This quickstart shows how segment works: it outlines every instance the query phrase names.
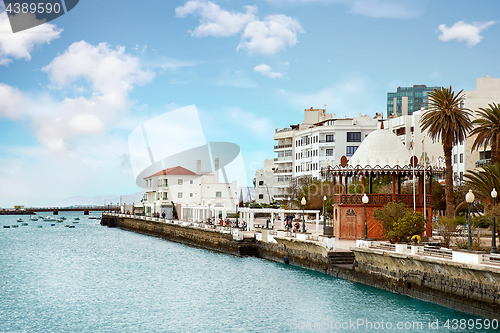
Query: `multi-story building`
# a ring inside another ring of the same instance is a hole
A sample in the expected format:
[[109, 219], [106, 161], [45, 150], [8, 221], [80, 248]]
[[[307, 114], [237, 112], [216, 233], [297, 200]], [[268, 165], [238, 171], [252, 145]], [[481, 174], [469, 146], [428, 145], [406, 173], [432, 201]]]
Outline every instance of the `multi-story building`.
[[268, 204], [274, 201], [273, 196], [274, 196], [275, 182], [276, 178], [274, 174], [275, 167], [274, 160], [270, 159], [266, 159], [264, 162], [264, 168], [256, 170], [255, 187], [255, 195], [256, 203], [264, 203]]
[[[481, 108], [488, 108], [488, 104], [492, 104], [494, 102], [498, 104], [500, 101], [500, 78], [493, 78], [489, 75], [487, 75], [483, 78], [476, 78], [476, 90], [468, 91], [465, 92], [466, 99], [465, 102], [465, 107], [470, 110], [475, 111]], [[472, 146], [476, 136], [471, 136], [466, 139], [465, 150], [467, 153], [465, 156], [465, 170], [470, 170], [485, 164], [491, 163], [491, 147], [484, 147], [479, 150], [472, 151]], [[475, 117], [475, 113], [473, 112], [473, 120]]]
[[144, 210], [145, 215], [150, 216], [156, 213], [161, 213], [165, 212], [167, 218], [173, 218], [173, 205], [175, 205], [179, 218], [185, 218], [187, 214], [192, 214], [192, 210], [197, 207], [206, 207], [209, 205], [216, 210], [219, 206], [221, 211], [224, 210], [236, 211], [237, 199], [237, 182], [227, 183], [219, 183], [219, 161], [215, 158], [215, 172], [207, 173], [201, 173], [201, 161], [198, 161], [196, 173], [180, 166], [175, 167], [163, 170], [145, 178], [145, 192], [143, 200]]
[[394, 114], [394, 115], [401, 116], [412, 115], [416, 111], [420, 110], [422, 107], [426, 109], [428, 106], [427, 94], [435, 89], [441, 89], [441, 87], [428, 87], [425, 85], [415, 85], [412, 87], [398, 87], [396, 92], [391, 92], [387, 93], [387, 118]]
[[364, 138], [378, 127], [379, 114], [374, 119], [366, 115], [352, 118], [339, 118], [334, 114], [327, 114], [325, 109], [315, 109], [311, 108], [305, 110], [303, 123], [285, 128], [276, 129], [274, 138], [278, 144], [273, 148], [278, 155], [274, 160], [275, 187], [273, 191], [275, 200], [283, 200], [287, 198], [285, 191], [293, 177], [305, 176], [307, 175], [313, 178], [320, 178], [321, 167], [340, 163], [340, 158], [344, 155], [348, 158], [352, 156]]

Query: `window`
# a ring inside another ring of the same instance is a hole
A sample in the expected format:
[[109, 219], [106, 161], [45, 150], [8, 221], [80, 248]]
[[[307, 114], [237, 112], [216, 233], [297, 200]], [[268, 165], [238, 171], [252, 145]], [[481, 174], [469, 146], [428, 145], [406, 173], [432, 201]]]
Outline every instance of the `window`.
[[457, 163], [457, 156], [458, 155], [454, 154], [453, 161], [453, 163]]
[[461, 153], [460, 156], [460, 163], [463, 163], [463, 153]]
[[164, 179], [164, 186], [167, 187], [168, 185], [168, 179]]
[[183, 185], [183, 180], [182, 179], [178, 179], [178, 185]]
[[326, 149], [326, 156], [333, 156], [333, 149]]
[[190, 184], [193, 184], [193, 180], [190, 180]]
[[178, 192], [178, 198], [183, 198], [183, 196], [182, 192]]
[[190, 193], [190, 197], [193, 197], [193, 193]]
[[347, 132], [347, 142], [361, 142], [361, 132]]
[[463, 178], [463, 172], [460, 172], [460, 179], [462, 182]]
[[358, 147], [354, 146], [347, 146], [346, 149], [346, 156], [352, 156], [354, 154]]
[[334, 142], [334, 135], [326, 135], [326, 142]]
[[264, 199], [264, 195], [263, 194], [259, 194], [259, 199]]
[[216, 197], [218, 198], [222, 197], [222, 192], [218, 191], [216, 193]]
[[406, 128], [404, 127], [400, 127], [402, 128], [398, 128], [396, 132], [396, 133], [399, 137], [401, 135], [405, 135], [406, 133]]
[[264, 184], [264, 182], [263, 181], [259, 181], [259, 186], [263, 186]]
[[164, 192], [163, 195], [163, 200], [168, 200], [168, 196], [167, 192]]

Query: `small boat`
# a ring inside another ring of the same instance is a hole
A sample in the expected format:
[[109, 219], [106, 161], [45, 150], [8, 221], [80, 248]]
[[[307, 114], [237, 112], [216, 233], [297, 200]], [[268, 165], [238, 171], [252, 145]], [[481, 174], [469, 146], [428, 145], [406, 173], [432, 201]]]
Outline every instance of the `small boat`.
[[22, 226], [28, 226], [28, 223], [22, 223]]
[[23, 222], [25, 221], [21, 218], [19, 218], [18, 217], [17, 222]]
[[89, 216], [88, 219], [97, 219], [97, 217], [95, 216]]
[[43, 228], [43, 226], [39, 225], [38, 228]]
[[62, 220], [66, 220], [67, 218], [63, 216], [61, 218]]
[[19, 225], [12, 225], [11, 227], [15, 228], [19, 227]]
[[51, 223], [51, 226], [55, 226], [54, 222], [52, 225]]
[[81, 219], [78, 217], [76, 217], [73, 219], [79, 221]]
[[48, 217], [43, 218], [43, 221], [55, 221], [55, 218], [50, 216], [46, 216]]
[[10, 226], [6, 225], [2, 226], [5, 228], [10, 228]]
[[65, 225], [65, 227], [70, 227], [70, 225]]
[[58, 218], [56, 221], [59, 223], [65, 221], [61, 218]]
[[69, 226], [69, 228], [76, 228], [74, 227], [76, 226], [73, 225]]
[[75, 224], [79, 223], [79, 221], [73, 221], [74, 225]]
[[36, 216], [31, 216], [28, 218], [32, 221], [38, 221], [38, 217]]

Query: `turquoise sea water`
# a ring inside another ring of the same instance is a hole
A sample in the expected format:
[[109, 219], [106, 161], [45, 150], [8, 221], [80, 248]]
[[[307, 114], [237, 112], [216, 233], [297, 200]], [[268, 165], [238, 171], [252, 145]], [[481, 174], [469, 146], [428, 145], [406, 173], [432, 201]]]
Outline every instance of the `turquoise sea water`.
[[[0, 216], [0, 332], [393, 332], [492, 332], [497, 330], [468, 329], [476, 326], [482, 319], [429, 303], [299, 268], [254, 258], [241, 258], [213, 252], [131, 232], [99, 226], [99, 220], [90, 220], [81, 213], [61, 213], [69, 219], [52, 227], [48, 221], [28, 222], [28, 226], [5, 229], [2, 225], [16, 225], [18, 216]], [[72, 223], [75, 215], [82, 219], [71, 229], [63, 226]], [[449, 329], [443, 327], [449, 318]]]

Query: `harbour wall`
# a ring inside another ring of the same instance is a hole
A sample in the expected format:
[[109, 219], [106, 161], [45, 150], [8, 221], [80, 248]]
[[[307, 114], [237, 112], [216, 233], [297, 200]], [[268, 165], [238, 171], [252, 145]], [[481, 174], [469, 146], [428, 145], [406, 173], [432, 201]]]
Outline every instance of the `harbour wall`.
[[[245, 238], [237, 239], [230, 233], [222, 233], [217, 230], [185, 226], [178, 224], [147, 220], [131, 216], [114, 216], [103, 214], [101, 224], [150, 235], [174, 241], [235, 255], [250, 255], [282, 263], [285, 256], [289, 259], [290, 264], [321, 272], [351, 281], [368, 285], [448, 307], [464, 312], [492, 319], [500, 319], [500, 268], [496, 267], [457, 263], [437, 258], [397, 253], [374, 249], [353, 247], [350, 252], [340, 252], [330, 251], [317, 242], [299, 240], [289, 237], [274, 237], [275, 242], [266, 242]], [[264, 228], [263, 233], [267, 232]]]

